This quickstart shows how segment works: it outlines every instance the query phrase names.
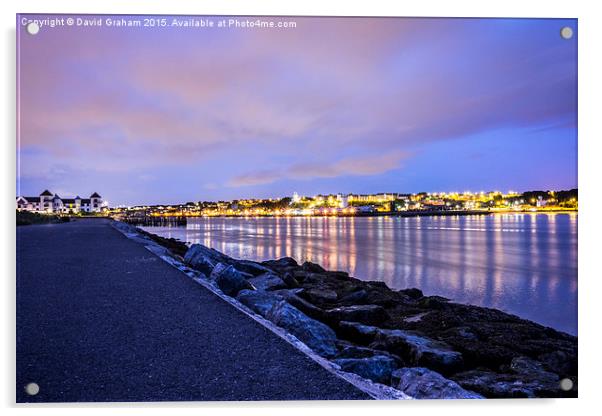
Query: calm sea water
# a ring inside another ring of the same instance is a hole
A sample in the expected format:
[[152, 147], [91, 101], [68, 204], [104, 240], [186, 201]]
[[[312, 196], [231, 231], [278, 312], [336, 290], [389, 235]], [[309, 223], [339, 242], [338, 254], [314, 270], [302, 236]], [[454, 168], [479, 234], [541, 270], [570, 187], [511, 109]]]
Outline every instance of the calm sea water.
[[301, 262], [308, 260], [333, 270], [343, 270], [360, 279], [385, 281], [392, 288], [418, 287], [427, 295], [441, 295], [458, 302], [497, 308], [572, 334], [577, 334], [577, 214], [496, 214], [487, 216], [420, 217], [379, 217], [201, 218], [189, 219], [187, 227], [144, 227], [147, 231], [193, 243], [200, 243], [223, 252], [233, 257], [258, 261], [290, 256]]

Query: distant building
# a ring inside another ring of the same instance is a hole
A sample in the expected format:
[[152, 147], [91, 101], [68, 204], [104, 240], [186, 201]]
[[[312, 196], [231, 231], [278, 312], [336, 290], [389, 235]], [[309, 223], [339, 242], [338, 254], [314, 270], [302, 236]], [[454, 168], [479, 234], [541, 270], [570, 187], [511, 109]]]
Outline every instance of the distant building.
[[542, 198], [542, 196], [538, 196], [536, 204], [537, 207], [545, 207], [547, 205], [547, 201]]
[[294, 192], [292, 198], [292, 203], [297, 203], [301, 201], [301, 198], [297, 192]]
[[348, 202], [359, 203], [378, 203], [389, 202], [395, 200], [397, 196], [396, 194], [381, 193], [377, 194], [348, 194]]
[[57, 194], [52, 194], [50, 191], [46, 190], [37, 197], [29, 197], [19, 196], [16, 200], [16, 209], [22, 211], [28, 211], [42, 213], [75, 213], [84, 212], [88, 213], [95, 212], [99, 212], [106, 207], [106, 203], [99, 194], [95, 192], [88, 198], [81, 198], [77, 196], [74, 198], [62, 198]]
[[339, 200], [339, 207], [343, 209], [347, 208], [349, 205], [348, 195], [339, 194], [337, 199]]

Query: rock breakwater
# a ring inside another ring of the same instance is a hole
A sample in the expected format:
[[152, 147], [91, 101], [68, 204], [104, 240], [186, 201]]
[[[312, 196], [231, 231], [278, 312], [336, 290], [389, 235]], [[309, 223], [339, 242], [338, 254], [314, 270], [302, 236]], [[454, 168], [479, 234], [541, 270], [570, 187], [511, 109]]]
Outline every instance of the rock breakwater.
[[[341, 271], [329, 271], [317, 264], [308, 262], [300, 264], [290, 257], [261, 262], [234, 259], [213, 249], [197, 244], [188, 247], [183, 243], [145, 233], [168, 249], [223, 293], [236, 299], [251, 310], [293, 335], [318, 354], [330, 360], [344, 371], [351, 372], [370, 380], [390, 386], [416, 398], [464, 398], [577, 397], [577, 338], [527, 320], [493, 309], [455, 303], [438, 296], [426, 296], [418, 289], [391, 290], [382, 282], [359, 280]], [[574, 388], [564, 392], [558, 387], [563, 378], [571, 378]]]

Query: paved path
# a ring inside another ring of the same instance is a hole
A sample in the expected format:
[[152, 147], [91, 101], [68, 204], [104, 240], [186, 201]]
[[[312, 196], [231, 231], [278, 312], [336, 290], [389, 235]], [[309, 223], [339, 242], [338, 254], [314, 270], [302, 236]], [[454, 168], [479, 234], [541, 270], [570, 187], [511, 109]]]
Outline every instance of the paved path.
[[[82, 220], [65, 224], [17, 227], [17, 371], [16, 380], [17, 402], [108, 401], [260, 400], [367, 399], [367, 395], [327, 371], [272, 333], [152, 254], [141, 245], [128, 239], [110, 226], [107, 220]], [[25, 395], [24, 387], [29, 381], [40, 384], [40, 393], [36, 396]]]

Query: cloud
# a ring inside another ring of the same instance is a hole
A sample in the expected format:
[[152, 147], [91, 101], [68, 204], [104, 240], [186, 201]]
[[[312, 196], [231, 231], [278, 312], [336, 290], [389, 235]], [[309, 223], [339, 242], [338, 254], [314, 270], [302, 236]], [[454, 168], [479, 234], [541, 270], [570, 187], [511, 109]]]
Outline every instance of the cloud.
[[272, 183], [281, 180], [289, 179], [298, 180], [309, 180], [319, 178], [332, 178], [346, 176], [368, 176], [381, 174], [399, 168], [402, 161], [410, 155], [405, 152], [394, 152], [390, 154], [373, 156], [345, 158], [332, 163], [328, 161], [321, 162], [299, 163], [283, 169], [257, 171], [237, 176], [228, 182], [228, 186], [234, 187], [260, 185]]

